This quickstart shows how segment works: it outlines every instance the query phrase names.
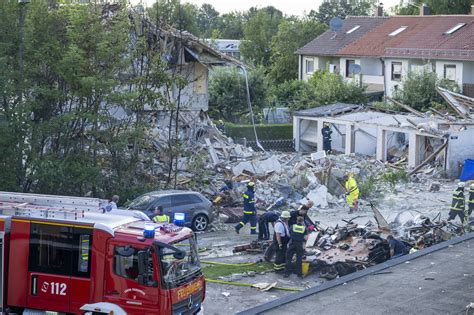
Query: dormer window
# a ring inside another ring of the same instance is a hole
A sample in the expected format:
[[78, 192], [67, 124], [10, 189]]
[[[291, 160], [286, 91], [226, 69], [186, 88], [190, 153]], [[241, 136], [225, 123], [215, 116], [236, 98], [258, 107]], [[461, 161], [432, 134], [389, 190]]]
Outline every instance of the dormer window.
[[350, 34], [360, 28], [360, 25], [357, 25], [355, 26], [346, 32], [346, 34]]
[[453, 27], [444, 33], [444, 34], [448, 35], [453, 33], [460, 29], [461, 28], [467, 24], [465, 23], [459, 23]]
[[401, 27], [397, 29], [388, 35], [391, 36], [392, 36], [392, 37], [397, 35], [405, 30], [408, 26], [401, 26]]

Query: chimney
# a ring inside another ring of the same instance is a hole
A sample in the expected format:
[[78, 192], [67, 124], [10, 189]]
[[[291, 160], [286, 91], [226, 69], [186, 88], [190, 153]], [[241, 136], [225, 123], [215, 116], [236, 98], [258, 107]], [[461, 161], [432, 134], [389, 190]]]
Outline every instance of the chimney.
[[383, 3], [379, 3], [376, 7], [375, 9], [374, 16], [377, 17], [382, 17], [383, 15]]
[[422, 16], [426, 16], [430, 15], [430, 7], [428, 5], [424, 4], [422, 4], [422, 6], [420, 8], [420, 15]]

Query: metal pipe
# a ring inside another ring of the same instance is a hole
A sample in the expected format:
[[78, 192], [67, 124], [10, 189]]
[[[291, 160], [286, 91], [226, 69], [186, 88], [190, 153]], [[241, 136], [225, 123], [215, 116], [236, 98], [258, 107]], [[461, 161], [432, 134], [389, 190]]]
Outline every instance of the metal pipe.
[[247, 71], [243, 65], [238, 65], [239, 68], [241, 68], [244, 74], [246, 84], [247, 98], [247, 102], [249, 107], [249, 111], [251, 116], [251, 119], [254, 131], [255, 138], [257, 146], [263, 151], [265, 152], [265, 150], [258, 140], [258, 138], [257, 134], [254, 120], [254, 116], [252, 107], [251, 103], [249, 87], [248, 79], [248, 75]]

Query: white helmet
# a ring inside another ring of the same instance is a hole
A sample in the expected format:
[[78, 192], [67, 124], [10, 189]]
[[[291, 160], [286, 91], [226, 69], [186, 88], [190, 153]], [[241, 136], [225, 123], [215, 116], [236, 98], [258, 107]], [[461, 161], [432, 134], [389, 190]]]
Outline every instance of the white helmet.
[[459, 182], [457, 186], [460, 188], [464, 188], [465, 186], [465, 182]]
[[474, 189], [474, 184], [473, 182], [470, 186], [471, 189]]
[[285, 218], [287, 219], [291, 217], [290, 212], [288, 211], [283, 211], [280, 217], [285, 219]]

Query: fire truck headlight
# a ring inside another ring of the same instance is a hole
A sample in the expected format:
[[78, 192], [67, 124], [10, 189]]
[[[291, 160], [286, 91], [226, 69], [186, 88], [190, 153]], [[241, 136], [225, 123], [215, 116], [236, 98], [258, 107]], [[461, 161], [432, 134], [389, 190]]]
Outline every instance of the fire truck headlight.
[[152, 224], [145, 224], [143, 234], [144, 238], [153, 238], [155, 234], [155, 226]]
[[184, 226], [185, 220], [185, 214], [183, 213], [175, 213], [174, 216], [174, 224], [178, 226]]

